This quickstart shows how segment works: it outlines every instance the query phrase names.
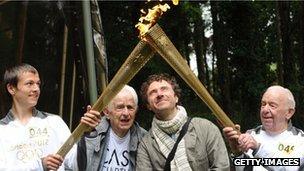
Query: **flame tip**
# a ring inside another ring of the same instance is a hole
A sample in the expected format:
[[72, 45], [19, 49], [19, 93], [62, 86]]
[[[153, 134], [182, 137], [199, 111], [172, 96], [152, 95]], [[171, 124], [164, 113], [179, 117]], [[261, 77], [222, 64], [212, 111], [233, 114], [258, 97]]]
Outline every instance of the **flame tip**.
[[[148, 11], [146, 11], [142, 9], [139, 11], [144, 15], [139, 18], [139, 23], [134, 26], [139, 30], [140, 34], [139, 38], [140, 37], [143, 39], [144, 34], [149, 30], [149, 28], [153, 26], [162, 15], [165, 12], [169, 9], [170, 9], [170, 6], [167, 3], [163, 4], [158, 4], [152, 7], [152, 9], [148, 9]], [[172, 0], [173, 4], [176, 5], [178, 4], [179, 0]], [[149, 3], [152, 0], [148, 0]], [[161, 1], [163, 0], [159, 0]]]

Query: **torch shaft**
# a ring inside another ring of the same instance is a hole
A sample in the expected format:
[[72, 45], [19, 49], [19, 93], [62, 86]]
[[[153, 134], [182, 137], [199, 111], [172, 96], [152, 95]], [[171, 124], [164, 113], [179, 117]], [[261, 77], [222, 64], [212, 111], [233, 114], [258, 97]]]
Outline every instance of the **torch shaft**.
[[235, 127], [233, 122], [229, 118], [212, 97], [203, 85], [194, 74], [189, 67], [186, 61], [182, 57], [181, 55], [167, 36], [158, 24], [156, 24], [150, 28], [148, 32], [145, 34], [144, 39], [163, 57], [171, 66], [182, 78], [196, 93], [206, 104], [221, 123], [224, 127], [225, 126]]
[[[111, 81], [95, 103], [92, 107], [92, 110], [102, 111], [115, 96], [123, 87], [126, 84], [133, 78], [136, 74], [151, 58], [155, 53], [146, 42], [141, 40], [133, 50]], [[63, 157], [65, 156], [75, 143], [79, 140], [85, 131], [89, 131], [91, 127], [89, 127], [84, 124], [80, 123], [61, 147], [57, 153]]]

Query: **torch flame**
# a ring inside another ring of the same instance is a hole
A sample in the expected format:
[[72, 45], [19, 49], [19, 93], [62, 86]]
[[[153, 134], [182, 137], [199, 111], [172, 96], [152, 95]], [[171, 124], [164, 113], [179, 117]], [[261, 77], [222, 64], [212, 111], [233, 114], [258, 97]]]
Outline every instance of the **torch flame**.
[[[140, 31], [139, 35], [142, 39], [144, 35], [149, 29], [149, 28], [153, 26], [161, 16], [161, 15], [169, 9], [170, 9], [170, 7], [169, 5], [165, 3], [164, 5], [158, 4], [151, 8], [153, 9], [148, 9], [148, 13], [146, 15], [146, 12], [142, 9], [141, 8], [141, 12], [143, 16], [139, 18], [139, 23], [134, 26]], [[178, 5], [179, 0], [172, 0], [172, 1], [174, 5]]]
[[172, 1], [174, 5], [178, 5], [179, 1], [180, 0], [172, 0]]

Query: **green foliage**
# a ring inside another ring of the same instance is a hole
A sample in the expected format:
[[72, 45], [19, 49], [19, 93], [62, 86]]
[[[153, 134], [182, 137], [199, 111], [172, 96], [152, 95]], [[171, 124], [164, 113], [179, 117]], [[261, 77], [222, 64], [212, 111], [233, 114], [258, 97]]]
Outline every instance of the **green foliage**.
[[[229, 86], [232, 101], [231, 108], [234, 113], [228, 114], [234, 122], [240, 124], [243, 131], [259, 124], [259, 109], [261, 94], [268, 86], [278, 82], [278, 68], [273, 66], [278, 66], [279, 50], [276, 6], [276, 2], [268, 1], [226, 1], [218, 3], [219, 13], [217, 17], [222, 23], [220, 29], [222, 44], [226, 47], [220, 47], [225, 50], [227, 63], [224, 67], [228, 73]], [[58, 108], [59, 80], [59, 74], [61, 63], [63, 24], [63, 19], [58, 10], [55, 2], [47, 1], [30, 2], [28, 8], [28, 12], [24, 54], [24, 62], [28, 62], [36, 66], [40, 70], [45, 83], [43, 89], [44, 94], [39, 104], [46, 110], [56, 112]], [[152, 4], [138, 1], [98, 1], [101, 15], [106, 45], [106, 51], [108, 59], [109, 81], [114, 75], [139, 41], [138, 32], [135, 27], [140, 16], [140, 9], [146, 8]], [[206, 10], [210, 10], [210, 2], [183, 1], [177, 6], [173, 6], [159, 19], [158, 23], [185, 59], [189, 60], [189, 55], [193, 53], [194, 41], [194, 23], [201, 19]], [[156, 73], [165, 72], [176, 76], [182, 88], [182, 103], [186, 108], [191, 116], [198, 116], [208, 118], [216, 123], [215, 119], [208, 108], [164, 60], [159, 55], [155, 55], [139, 73], [129, 83], [138, 90], [148, 75]], [[0, 7], [0, 66], [1, 73], [6, 65], [14, 63], [18, 39], [18, 14], [20, 7], [20, 2], [8, 2]], [[303, 45], [300, 40], [300, 36], [303, 31], [298, 28], [301, 20], [299, 2], [294, 0], [291, 4], [291, 31], [292, 52], [297, 61], [301, 60], [300, 49]], [[217, 102], [222, 102], [223, 92], [219, 92], [220, 80], [221, 76], [216, 65], [210, 77], [211, 83], [212, 95]], [[137, 116], [137, 120], [148, 129], [153, 115], [141, 105], [141, 109]], [[303, 104], [300, 94], [303, 90], [303, 79], [300, 82], [289, 87], [295, 94], [298, 106]], [[214, 56], [213, 35], [209, 38], [204, 38], [208, 45], [207, 53], [217, 61], [222, 62], [223, 58]], [[303, 128], [303, 113], [296, 113], [296, 125]], [[203, 16], [205, 27], [212, 29], [213, 24], [210, 16]], [[300, 67], [297, 63], [297, 71], [296, 76], [300, 75]], [[50, 97], [55, 100], [50, 102]]]

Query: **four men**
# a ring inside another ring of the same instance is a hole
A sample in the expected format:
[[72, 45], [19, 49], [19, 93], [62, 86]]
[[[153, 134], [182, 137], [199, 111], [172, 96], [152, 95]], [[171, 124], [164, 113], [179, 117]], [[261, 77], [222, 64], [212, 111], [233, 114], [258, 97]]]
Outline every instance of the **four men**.
[[[151, 75], [141, 86], [141, 96], [148, 109], [154, 113], [151, 129], [148, 133], [134, 121], [138, 106], [138, 98], [135, 90], [127, 85], [117, 94], [104, 111], [104, 116], [100, 123], [100, 112], [92, 110], [88, 105], [87, 111], [80, 121], [95, 129], [85, 134], [79, 142], [78, 147], [74, 146], [64, 159], [55, 153], [70, 135], [70, 131], [62, 119], [55, 115], [40, 111], [35, 108], [40, 95], [40, 79], [37, 70], [29, 64], [21, 64], [7, 70], [4, 75], [4, 82], [12, 101], [12, 107], [5, 117], [0, 122], [0, 170], [62, 170], [66, 169], [77, 170], [165, 170], [223, 170], [229, 170], [230, 166], [227, 151], [219, 129], [208, 120], [199, 118], [189, 118], [184, 106], [178, 105], [181, 91], [174, 77], [165, 74]], [[304, 132], [292, 126], [291, 119], [295, 111], [295, 102], [292, 93], [287, 89], [280, 86], [272, 86], [267, 89], [262, 98], [261, 103], [260, 117], [262, 125], [254, 129], [249, 130], [244, 134], [238, 134], [232, 127], [225, 127], [223, 131], [235, 156], [239, 157], [272, 158], [300, 158], [303, 165], [304, 157]], [[281, 167], [265, 166], [257, 166], [250, 169], [257, 170], [299, 170], [298, 166]], [[248, 169], [249, 165], [244, 168], [236, 167], [237, 170]]]

